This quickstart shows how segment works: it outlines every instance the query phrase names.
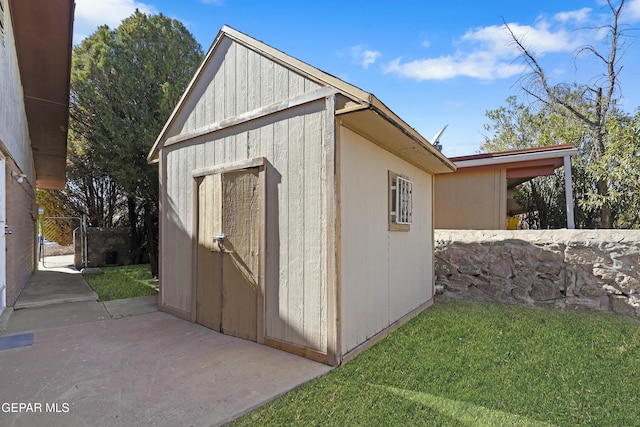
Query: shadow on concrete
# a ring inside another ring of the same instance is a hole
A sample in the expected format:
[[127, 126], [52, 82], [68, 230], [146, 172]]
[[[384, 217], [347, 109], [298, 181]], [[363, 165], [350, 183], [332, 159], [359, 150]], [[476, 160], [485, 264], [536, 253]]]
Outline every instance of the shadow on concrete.
[[98, 301], [98, 296], [88, 285], [81, 274], [76, 270], [66, 268], [64, 269], [50, 269], [38, 270], [33, 273], [14, 305], [15, 310], [34, 307], [40, 307], [53, 304], [64, 303], [88, 301]]

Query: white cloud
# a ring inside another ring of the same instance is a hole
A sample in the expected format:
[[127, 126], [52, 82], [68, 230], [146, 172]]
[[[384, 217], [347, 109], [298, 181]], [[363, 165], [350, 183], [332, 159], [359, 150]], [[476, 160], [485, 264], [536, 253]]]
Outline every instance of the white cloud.
[[431, 42], [428, 40], [424, 40], [421, 44], [423, 47], [428, 48], [431, 46]]
[[362, 45], [357, 45], [359, 46], [354, 46], [349, 49], [351, 55], [354, 60], [361, 66], [366, 69], [371, 65], [375, 63], [377, 59], [381, 56], [381, 52], [367, 49]]
[[202, 3], [207, 4], [212, 4], [216, 6], [221, 6], [224, 4], [224, 0], [201, 0]]
[[574, 11], [562, 12], [558, 13], [553, 18], [560, 22], [568, 22], [573, 21], [579, 23], [586, 22], [590, 16], [591, 10], [590, 8], [584, 8]]
[[133, 14], [136, 9], [147, 14], [156, 14], [157, 10], [154, 6], [141, 2], [133, 0], [76, 0], [74, 30], [74, 43], [80, 42], [83, 38], [92, 33], [101, 25], [107, 25], [111, 28], [115, 28], [120, 25], [121, 21]]
[[[525, 66], [517, 61], [520, 54], [505, 26], [495, 25], [471, 29], [456, 42], [457, 50], [452, 53], [433, 58], [426, 58], [403, 62], [401, 58], [397, 58], [385, 67], [385, 72], [397, 74], [407, 78], [419, 80], [444, 80], [462, 76], [486, 80], [509, 78], [520, 74], [526, 70]], [[598, 32], [574, 31], [570, 24], [575, 23], [583, 24], [590, 18], [589, 9], [585, 8], [580, 10], [561, 13], [554, 16], [555, 25], [545, 18], [540, 18], [532, 25], [523, 25], [516, 23], [508, 24], [515, 35], [534, 55], [541, 56], [551, 53], [568, 53], [589, 42], [601, 38], [602, 34]]]
[[[545, 21], [539, 21], [535, 26], [523, 25], [512, 23], [508, 24], [511, 30], [518, 39], [522, 41], [529, 50], [538, 55], [542, 55], [546, 53], [563, 52], [571, 52], [586, 43], [586, 33], [573, 31], [569, 29], [562, 28], [555, 30], [551, 29], [549, 24]], [[513, 56], [517, 56], [517, 52], [509, 34], [503, 26], [495, 27], [488, 27], [465, 34], [462, 39], [485, 44], [489, 51], [500, 55]]]
[[417, 60], [410, 62], [402, 63], [400, 58], [395, 59], [385, 68], [385, 72], [398, 74], [408, 78], [419, 80], [445, 80], [460, 76], [463, 76], [487, 80], [499, 78], [505, 78], [520, 74], [525, 70], [524, 65], [516, 64], [512, 62], [498, 61], [494, 57], [481, 52], [464, 57], [456, 57], [446, 56], [437, 58]]
[[627, 8], [628, 20], [629, 18], [632, 22], [636, 22], [640, 21], [640, 0], [633, 0], [629, 1], [626, 7]]

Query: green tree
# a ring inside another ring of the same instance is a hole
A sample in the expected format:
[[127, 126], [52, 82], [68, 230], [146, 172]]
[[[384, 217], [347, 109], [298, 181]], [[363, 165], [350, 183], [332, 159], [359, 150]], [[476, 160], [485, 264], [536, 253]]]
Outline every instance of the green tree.
[[[614, 212], [614, 227], [619, 228], [627, 228], [640, 229], [640, 109], [633, 116], [617, 111], [613, 113], [607, 124], [607, 151], [595, 172], [598, 177], [606, 176], [610, 182], [609, 195]], [[598, 206], [597, 200], [591, 203]]]
[[65, 194], [77, 213], [86, 214], [87, 225], [91, 227], [100, 227], [111, 228], [122, 224], [126, 215], [126, 201], [114, 179], [107, 170], [102, 169], [98, 163], [93, 162], [85, 150], [86, 144], [80, 143], [71, 130], [69, 140], [67, 158], [67, 184]]
[[[575, 145], [581, 153], [587, 152], [590, 141], [589, 132], [572, 116], [550, 104], [539, 103], [526, 105], [520, 102], [518, 98], [511, 96], [506, 101], [506, 105], [486, 112], [486, 116], [490, 119], [490, 123], [484, 125], [485, 135], [481, 151], [490, 152], [570, 143]], [[564, 174], [558, 169], [553, 176], [535, 178], [522, 184], [515, 188], [515, 199], [527, 213], [526, 220], [530, 228], [561, 228], [566, 226], [566, 205], [564, 187]], [[596, 180], [593, 175], [586, 167], [585, 156], [580, 154], [572, 159], [573, 188], [575, 204], [574, 217], [577, 228], [594, 228], [598, 220], [600, 214], [591, 204], [580, 203], [596, 190], [592, 183]], [[578, 96], [570, 93], [566, 96]]]
[[147, 16], [137, 10], [132, 16], [124, 20], [118, 28], [111, 30], [106, 26], [101, 27], [73, 50], [71, 81], [70, 124], [77, 163], [75, 167], [87, 167], [86, 173], [92, 178], [83, 183], [79, 176], [72, 176], [71, 184], [86, 194], [95, 193], [92, 197], [111, 197], [109, 203], [94, 204], [103, 217], [124, 202], [126, 214], [124, 222], [131, 230], [131, 249], [135, 262], [140, 262], [146, 251], [151, 262], [153, 275], [157, 275], [158, 169], [148, 164], [145, 157], [203, 57], [202, 49], [185, 27], [179, 21], [160, 15]]
[[[523, 89], [527, 93], [542, 103], [562, 110], [579, 122], [589, 132], [592, 156], [589, 157], [589, 164], [597, 164], [605, 161], [607, 153], [606, 139], [608, 118], [616, 103], [619, 83], [618, 78], [621, 68], [619, 51], [624, 44], [625, 31], [621, 27], [620, 23], [626, 0], [617, 1], [607, 0], [607, 5], [611, 15], [611, 22], [605, 26], [594, 30], [599, 31], [605, 30], [608, 35], [608, 49], [603, 52], [590, 45], [577, 50], [576, 55], [589, 54], [603, 67], [602, 75], [591, 80], [589, 84], [569, 85], [562, 83], [554, 85], [550, 82], [548, 74], [542, 67], [535, 54], [527, 46], [523, 39], [515, 34], [509, 25], [505, 24], [525, 63], [531, 71], [528, 83]], [[612, 214], [613, 201], [610, 196], [611, 182], [607, 174], [596, 174], [595, 192], [593, 197], [584, 200], [588, 203], [593, 201], [600, 211], [600, 228], [612, 228], [614, 221]], [[571, 93], [580, 95], [577, 103]], [[595, 167], [602, 169], [602, 165]]]
[[[603, 201], [597, 190], [596, 183], [605, 177], [609, 183], [607, 200], [611, 207], [612, 225], [617, 228], [640, 228], [640, 111], [630, 115], [618, 110], [612, 110], [608, 117], [605, 143], [606, 153], [599, 162], [594, 162], [591, 135], [578, 120], [549, 104], [523, 105], [514, 97], [509, 97], [504, 106], [486, 113], [491, 122], [483, 127], [487, 133], [481, 151], [499, 151], [557, 144], [573, 143], [580, 153], [572, 159], [573, 188], [575, 203], [575, 220], [577, 228], [597, 228], [600, 224], [600, 211]], [[515, 198], [528, 214], [527, 221], [530, 228], [562, 228], [566, 222], [564, 183], [564, 174], [559, 169], [553, 176], [536, 178], [517, 187]]]

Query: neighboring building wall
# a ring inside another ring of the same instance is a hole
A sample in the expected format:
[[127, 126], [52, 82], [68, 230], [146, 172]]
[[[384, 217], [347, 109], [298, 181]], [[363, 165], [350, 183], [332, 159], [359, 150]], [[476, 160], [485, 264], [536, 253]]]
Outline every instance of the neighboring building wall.
[[27, 282], [33, 271], [35, 263], [35, 223], [36, 219], [35, 194], [33, 189], [25, 179], [21, 184], [11, 176], [11, 171], [15, 172], [19, 171], [10, 159], [7, 163], [7, 174], [6, 178], [7, 188], [6, 209], [7, 229], [11, 234], [6, 235], [6, 249], [7, 275], [6, 279], [7, 287], [7, 306], [12, 306]]
[[[342, 353], [346, 353], [416, 308], [429, 301], [433, 295], [432, 192], [433, 176], [413, 166], [348, 129], [340, 127], [339, 141], [340, 189], [340, 276], [342, 339]], [[404, 175], [413, 182], [413, 221], [409, 231], [389, 231], [388, 214], [388, 171]]]
[[[9, 7], [5, 0], [0, 0], [4, 2], [5, 22], [4, 46], [0, 42], [0, 148], [6, 157], [6, 217], [8, 228], [12, 233], [6, 236], [6, 265], [7, 307], [13, 304], [24, 287], [34, 268], [35, 228], [34, 224], [35, 176], [26, 116], [24, 109], [23, 91], [20, 79], [12, 28]], [[12, 172], [19, 174], [25, 173], [27, 177], [21, 184], [12, 176]], [[0, 266], [3, 271], [6, 266]]]
[[435, 229], [506, 229], [507, 213], [507, 182], [505, 170], [491, 170], [476, 172], [460, 172], [437, 175], [435, 181]]
[[437, 230], [436, 235], [436, 266], [437, 284], [443, 286], [444, 298], [474, 300], [534, 306], [602, 311], [633, 315], [640, 315], [640, 230], [565, 230], [501, 231]]
[[[322, 227], [326, 210], [324, 187], [325, 176], [323, 147], [325, 130], [325, 100], [317, 101], [201, 137], [183, 145], [166, 147], [161, 153], [161, 213], [161, 304], [184, 313], [190, 313], [192, 304], [192, 264], [193, 209], [194, 203], [192, 170], [260, 157], [267, 158], [267, 233], [265, 316], [266, 336], [324, 352], [327, 347], [326, 324], [326, 261], [323, 248], [326, 230]], [[273, 81], [273, 74], [268, 73], [268, 81]]]
[[29, 183], [35, 183], [35, 175], [27, 121], [24, 107], [23, 90], [20, 78], [10, 16], [9, 7], [6, 0], [0, 0], [4, 2], [5, 18], [5, 35], [4, 48], [0, 42], [0, 149], [7, 155], [13, 159], [19, 170], [27, 175]]

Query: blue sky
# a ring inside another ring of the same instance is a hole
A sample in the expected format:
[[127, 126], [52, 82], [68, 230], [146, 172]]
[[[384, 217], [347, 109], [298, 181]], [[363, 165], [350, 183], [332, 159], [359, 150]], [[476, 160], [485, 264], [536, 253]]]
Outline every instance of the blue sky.
[[[476, 153], [483, 140], [486, 111], [503, 106], [508, 96], [521, 94], [523, 68], [502, 24], [506, 21], [538, 55], [553, 82], [590, 82], [604, 71], [592, 57], [582, 57], [575, 62], [572, 55], [580, 46], [591, 44], [605, 52], [604, 32], [598, 29], [610, 16], [603, 0], [539, 0], [534, 2], [495, 0], [483, 2], [462, 0], [453, 2], [416, 0], [394, 1], [369, 0], [304, 2], [299, 1], [199, 0], [76, 0], [74, 44], [94, 32], [98, 25], [106, 24], [114, 28], [137, 8], [146, 13], [160, 13], [183, 22], [206, 52], [222, 25], [228, 25], [271, 46], [372, 93], [429, 140], [445, 125], [449, 125], [441, 139], [444, 154], [451, 157]], [[630, 37], [625, 47], [620, 80], [624, 111], [633, 112], [640, 106], [640, 42]], [[640, 28], [640, 0], [628, 0], [623, 18], [624, 25]], [[640, 37], [640, 30], [629, 34]]]

